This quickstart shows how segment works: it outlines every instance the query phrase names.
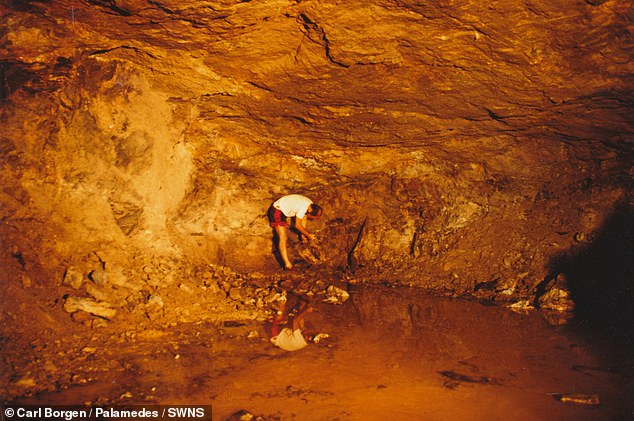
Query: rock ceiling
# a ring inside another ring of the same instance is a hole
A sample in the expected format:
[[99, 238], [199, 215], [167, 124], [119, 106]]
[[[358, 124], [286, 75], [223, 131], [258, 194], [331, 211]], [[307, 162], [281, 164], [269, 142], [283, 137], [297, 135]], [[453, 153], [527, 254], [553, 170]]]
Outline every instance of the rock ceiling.
[[[299, 141], [318, 149], [395, 145], [413, 147], [497, 137], [553, 138], [564, 141], [620, 141], [630, 128], [628, 103], [631, 99], [631, 7], [625, 2], [547, 2], [517, 1], [498, 6], [471, 2], [353, 2], [279, 1], [197, 2], [93, 1], [27, 2], [15, 1], [4, 11], [5, 97], [24, 83], [32, 92], [67, 88], [72, 79], [84, 89], [134, 90], [129, 77], [142, 77], [167, 100], [190, 103], [198, 120], [218, 126], [253, 126], [259, 135], [255, 142], [274, 142], [274, 148], [295, 148]], [[66, 106], [72, 107], [72, 93], [65, 92]]]

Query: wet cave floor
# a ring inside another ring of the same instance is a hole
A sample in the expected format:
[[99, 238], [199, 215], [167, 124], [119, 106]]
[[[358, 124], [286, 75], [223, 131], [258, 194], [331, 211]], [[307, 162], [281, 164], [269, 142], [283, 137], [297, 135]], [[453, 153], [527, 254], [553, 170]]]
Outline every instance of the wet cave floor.
[[[230, 323], [220, 327], [206, 323], [177, 325], [167, 329], [149, 329], [134, 333], [102, 329], [93, 331], [89, 339], [74, 341], [78, 353], [72, 354], [60, 346], [59, 357], [68, 352], [64, 365], [42, 362], [53, 378], [64, 374], [72, 386], [16, 400], [19, 404], [78, 405], [166, 404], [212, 405], [214, 420], [224, 420], [243, 410], [267, 420], [385, 420], [389, 419], [462, 420], [572, 420], [613, 420], [634, 418], [632, 353], [608, 345], [602, 340], [569, 327], [553, 327], [538, 313], [519, 314], [498, 306], [488, 306], [477, 302], [427, 296], [407, 288], [350, 286], [350, 298], [342, 304], [314, 303], [315, 311], [307, 317], [307, 326], [315, 332], [326, 333], [330, 336], [297, 352], [287, 352], [270, 345], [268, 324]], [[579, 404], [557, 401], [556, 394], [594, 395], [601, 403]]]

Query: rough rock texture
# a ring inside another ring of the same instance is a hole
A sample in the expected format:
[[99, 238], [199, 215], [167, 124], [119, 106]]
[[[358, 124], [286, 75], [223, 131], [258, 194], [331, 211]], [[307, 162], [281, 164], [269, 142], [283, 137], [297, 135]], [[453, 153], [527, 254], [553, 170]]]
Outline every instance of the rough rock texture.
[[[219, 310], [228, 296], [218, 272], [254, 274], [266, 284], [278, 269], [265, 212], [274, 199], [289, 192], [306, 193], [326, 209], [321, 221], [308, 227], [317, 231], [321, 246], [320, 275], [411, 284], [443, 292], [538, 302], [537, 291], [560, 273], [560, 255], [583, 256], [616, 210], [630, 222], [633, 124], [632, 7], [627, 1], [574, 1], [516, 0], [507, 2], [374, 0], [338, 2], [334, 0], [206, 1], [24, 1], [12, 0], [0, 6], [1, 137], [0, 142], [2, 283], [43, 295], [42, 306], [78, 308], [78, 298], [117, 316], [136, 309], [149, 317], [178, 307], [193, 311], [202, 304], [206, 315], [210, 290], [218, 296]], [[603, 285], [622, 306], [632, 302], [631, 264]], [[570, 289], [585, 281], [567, 276]]]

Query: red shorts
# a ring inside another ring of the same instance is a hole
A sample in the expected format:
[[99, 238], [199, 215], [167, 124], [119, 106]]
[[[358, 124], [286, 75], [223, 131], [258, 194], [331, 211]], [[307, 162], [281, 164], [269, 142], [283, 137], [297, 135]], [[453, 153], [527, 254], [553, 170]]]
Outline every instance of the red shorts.
[[287, 218], [281, 210], [275, 208], [275, 207], [271, 206], [268, 211], [268, 216], [271, 227], [288, 227]]

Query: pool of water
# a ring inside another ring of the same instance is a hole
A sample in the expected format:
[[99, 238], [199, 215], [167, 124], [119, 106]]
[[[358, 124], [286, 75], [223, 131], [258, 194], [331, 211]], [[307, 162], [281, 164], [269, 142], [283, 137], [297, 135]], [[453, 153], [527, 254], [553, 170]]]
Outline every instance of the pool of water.
[[[180, 325], [166, 331], [156, 331], [154, 335], [138, 335], [136, 342], [111, 342], [83, 364], [94, 364], [94, 374], [89, 382], [68, 389], [39, 395], [23, 401], [63, 404], [91, 402], [103, 404], [140, 403], [213, 405], [214, 420], [225, 420], [238, 411], [246, 411], [267, 420], [385, 420], [389, 419], [462, 420], [608, 420], [633, 419], [633, 355], [627, 350], [609, 345], [602, 337], [577, 331], [569, 327], [553, 327], [538, 313], [519, 314], [502, 307], [484, 305], [477, 302], [428, 296], [414, 289], [349, 286], [350, 299], [339, 305], [315, 302], [315, 312], [310, 314], [306, 324], [315, 332], [327, 333], [330, 337], [297, 352], [287, 352], [270, 345], [268, 325], [259, 323], [227, 325], [221, 328], [204, 324]], [[556, 398], [572, 394], [593, 397], [587, 402], [562, 402]]]

